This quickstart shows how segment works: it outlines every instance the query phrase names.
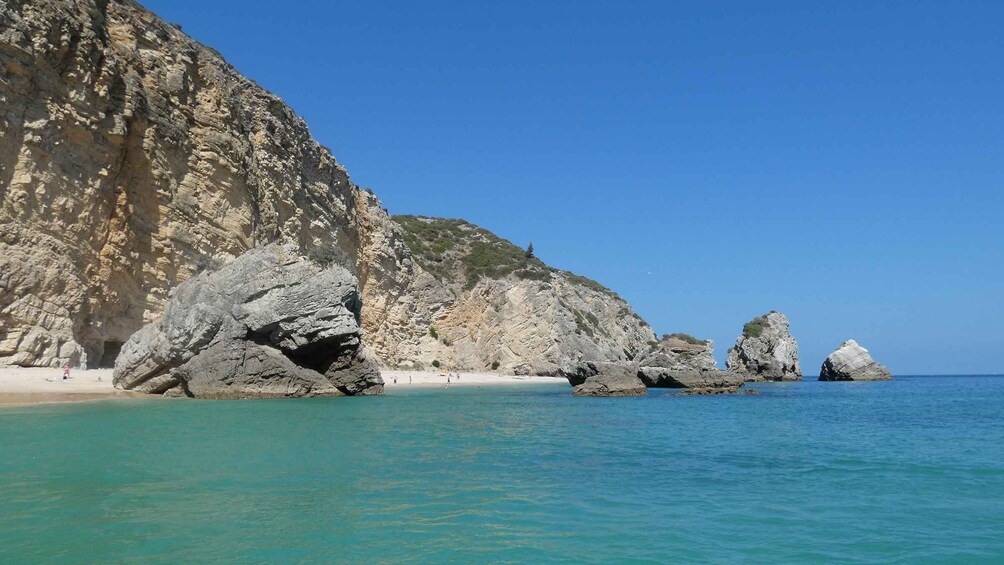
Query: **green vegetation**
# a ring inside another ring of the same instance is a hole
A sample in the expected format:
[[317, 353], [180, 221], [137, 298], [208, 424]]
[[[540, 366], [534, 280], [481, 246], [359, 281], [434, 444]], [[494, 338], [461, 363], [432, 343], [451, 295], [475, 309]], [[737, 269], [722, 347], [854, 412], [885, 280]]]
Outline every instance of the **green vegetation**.
[[438, 333], [434, 327], [430, 326], [428, 331], [430, 336], [435, 339], [438, 339]]
[[327, 267], [333, 264], [348, 264], [347, 255], [339, 248], [331, 242], [324, 242], [314, 247], [307, 252], [307, 258], [322, 267]]
[[745, 324], [743, 328], [743, 337], [760, 337], [767, 325], [767, 319], [763, 316], [758, 316], [758, 317]]
[[491, 365], [491, 369], [494, 371], [498, 369], [500, 365], [501, 364], [497, 361], [494, 361]]
[[405, 242], [420, 265], [436, 277], [451, 283], [462, 283], [465, 289], [473, 288], [479, 281], [486, 278], [499, 279], [512, 275], [520, 279], [546, 281], [551, 279], [550, 269], [532, 255], [532, 247], [524, 250], [488, 231], [462, 220], [430, 218], [404, 215], [392, 218], [402, 227]]
[[678, 339], [690, 344], [695, 345], [703, 345], [707, 343], [707, 341], [698, 339], [688, 334], [684, 333], [675, 333], [671, 334], [665, 334], [661, 337], [664, 341], [672, 338]]
[[441, 366], [440, 362], [437, 360], [433, 360], [432, 363], [433, 367], [438, 368]]
[[610, 289], [591, 279], [566, 271], [562, 273], [568, 281], [574, 284], [583, 286], [617, 299], [621, 299], [620, 296]]
[[197, 258], [195, 261], [196, 272], [200, 273], [204, 271], [215, 271], [220, 269], [223, 265], [223, 261], [216, 257], [203, 255]]
[[484, 229], [459, 219], [444, 219], [405, 215], [399, 215], [392, 218], [402, 229], [404, 241], [421, 267], [440, 280], [470, 289], [483, 279], [503, 279], [511, 276], [523, 280], [550, 282], [555, 275], [562, 276], [571, 284], [587, 288], [620, 300], [616, 293], [593, 280], [565, 271], [560, 271], [549, 267], [537, 258], [532, 243], [525, 250]]

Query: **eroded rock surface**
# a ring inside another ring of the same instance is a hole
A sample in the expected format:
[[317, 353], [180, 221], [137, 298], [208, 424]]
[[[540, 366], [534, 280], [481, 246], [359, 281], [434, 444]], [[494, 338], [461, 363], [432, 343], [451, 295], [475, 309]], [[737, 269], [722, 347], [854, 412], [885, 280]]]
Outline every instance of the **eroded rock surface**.
[[859, 345], [854, 339], [848, 339], [840, 347], [829, 355], [822, 365], [819, 380], [824, 381], [846, 381], [850, 380], [859, 381], [892, 380], [892, 376], [888, 368], [874, 361], [867, 350]]
[[562, 368], [561, 373], [569, 382], [573, 386], [573, 396], [594, 396], [609, 397], [640, 396], [647, 395], [647, 389], [645, 385], [638, 377], [634, 368], [630, 365], [614, 363], [601, 363], [585, 362], [575, 365]]
[[[610, 361], [630, 360], [654, 339], [654, 332], [619, 297], [588, 279], [542, 267], [530, 259], [508, 271], [462, 268], [451, 274], [436, 269], [443, 257], [417, 258], [404, 238], [410, 234], [390, 218], [374, 194], [355, 185], [329, 151], [312, 138], [305, 122], [277, 97], [235, 71], [217, 52], [189, 38], [179, 29], [129, 0], [19, 0], [0, 2], [0, 246], [0, 364], [56, 366], [67, 362], [91, 367], [111, 363], [124, 342], [137, 330], [162, 316], [171, 290], [201, 270], [270, 242], [292, 243], [304, 255], [323, 248], [357, 276], [364, 307], [361, 321], [370, 351], [385, 366], [428, 367], [435, 361], [453, 369], [498, 369], [523, 373], [555, 373], [561, 364], [587, 357]], [[466, 265], [499, 266], [500, 239], [469, 224], [458, 229]]]
[[361, 341], [359, 318], [361, 303], [355, 278], [340, 264], [323, 267], [300, 256], [294, 246], [272, 245], [251, 250], [216, 271], [200, 273], [173, 290], [162, 317], [129, 337], [115, 365], [114, 382], [118, 388], [156, 394], [212, 398], [330, 396], [382, 393], [383, 384], [376, 364], [366, 356]]
[[791, 334], [788, 319], [780, 312], [772, 311], [745, 324], [742, 335], [738, 338], [734, 346], [729, 349], [726, 364], [728, 371], [736, 373], [748, 381], [789, 381], [802, 379], [802, 373], [799, 362], [797, 343]]
[[714, 369], [705, 370], [693, 369], [682, 369], [658, 367], [639, 367], [637, 374], [647, 387], [654, 388], [684, 388], [705, 389], [739, 387], [745, 382], [744, 378], [736, 374]]

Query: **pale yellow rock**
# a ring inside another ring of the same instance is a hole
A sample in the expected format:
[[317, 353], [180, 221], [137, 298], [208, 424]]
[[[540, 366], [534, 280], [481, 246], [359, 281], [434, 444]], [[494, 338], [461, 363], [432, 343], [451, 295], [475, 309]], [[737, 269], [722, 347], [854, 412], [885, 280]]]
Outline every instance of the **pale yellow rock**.
[[[577, 356], [614, 360], [632, 356], [655, 336], [621, 301], [556, 279], [546, 292], [534, 281], [486, 280], [470, 291], [457, 292], [417, 266], [398, 228], [373, 194], [356, 186], [327, 149], [314, 142], [304, 121], [278, 98], [236, 72], [219, 55], [129, 0], [37, 0], [29, 2], [0, 2], [0, 268], [0, 364], [55, 366], [67, 362], [97, 366], [136, 330], [160, 316], [171, 289], [201, 269], [232, 258], [254, 246], [278, 240], [295, 243], [305, 255], [322, 244], [335, 244], [359, 279], [363, 303], [362, 323], [369, 348], [384, 365], [427, 366], [435, 360], [461, 368], [482, 369], [496, 362], [513, 370], [540, 372]], [[583, 336], [570, 312], [559, 301], [596, 316], [598, 324], [592, 336]], [[428, 335], [431, 324], [440, 324], [451, 346]]]

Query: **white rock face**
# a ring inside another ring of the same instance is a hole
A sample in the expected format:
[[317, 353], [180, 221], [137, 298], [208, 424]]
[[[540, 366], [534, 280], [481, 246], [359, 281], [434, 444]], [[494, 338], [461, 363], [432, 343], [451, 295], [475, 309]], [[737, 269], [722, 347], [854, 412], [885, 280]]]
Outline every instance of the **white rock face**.
[[824, 381], [845, 381], [849, 380], [860, 381], [891, 380], [892, 376], [889, 370], [884, 366], [874, 361], [867, 350], [859, 345], [854, 339], [848, 339], [839, 348], [829, 355], [822, 365], [819, 380]]
[[728, 352], [726, 364], [728, 371], [737, 373], [749, 381], [784, 381], [801, 380], [802, 374], [799, 363], [797, 343], [791, 334], [788, 319], [780, 312], [773, 311], [753, 319], [744, 326], [743, 333]]

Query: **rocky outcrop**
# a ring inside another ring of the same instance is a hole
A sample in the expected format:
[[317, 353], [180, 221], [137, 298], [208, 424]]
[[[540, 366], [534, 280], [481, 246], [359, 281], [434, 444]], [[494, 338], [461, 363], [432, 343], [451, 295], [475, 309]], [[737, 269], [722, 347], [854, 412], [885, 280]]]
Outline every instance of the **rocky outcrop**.
[[410, 216], [396, 216], [406, 243], [423, 272], [430, 277], [427, 296], [435, 296], [436, 304], [411, 325], [420, 327], [420, 334], [402, 335], [382, 350], [389, 365], [429, 367], [434, 360], [446, 367], [470, 370], [496, 369], [517, 374], [558, 375], [561, 366], [587, 360], [606, 362], [631, 362], [655, 340], [654, 332], [619, 295], [592, 280], [549, 267], [525, 250], [481, 228], [464, 221]]
[[573, 396], [587, 396], [610, 397], [639, 396], [647, 395], [647, 389], [644, 383], [637, 376], [633, 367], [625, 364], [584, 362], [577, 365], [562, 368], [561, 373], [569, 382], [573, 386]]
[[173, 290], [162, 318], [136, 332], [125, 344], [114, 368], [114, 385], [119, 388], [155, 394], [180, 395], [202, 398], [290, 397], [380, 394], [384, 388], [376, 364], [364, 354], [359, 323], [361, 303], [355, 278], [344, 267], [334, 264], [324, 267], [299, 256], [295, 246], [271, 246], [251, 250], [214, 272], [202, 272]]
[[681, 388], [708, 389], [740, 387], [744, 382], [744, 378], [736, 374], [714, 369], [707, 370], [654, 367], [639, 367], [637, 372], [638, 376], [647, 387], [654, 388]]
[[799, 363], [797, 343], [791, 334], [788, 320], [782, 313], [773, 311], [765, 315], [756, 317], [744, 326], [743, 333], [728, 352], [726, 366], [728, 371], [736, 373], [748, 381], [782, 381], [801, 380], [802, 374]]
[[684, 371], [713, 371], [718, 369], [713, 352], [713, 342], [709, 340], [701, 340], [684, 333], [665, 334], [661, 340], [638, 358], [638, 365], [649, 367], [659, 367]]
[[718, 370], [713, 354], [713, 343], [709, 340], [700, 340], [684, 333], [663, 335], [663, 339], [640, 356], [637, 361], [637, 375], [649, 388], [664, 388], [721, 389], [742, 386], [744, 379], [735, 374]]
[[[373, 194], [356, 186], [328, 150], [314, 142], [305, 123], [278, 98], [238, 73], [217, 54], [130, 0], [21, 0], [0, 3], [0, 262], [0, 364], [108, 366], [129, 336], [164, 313], [170, 290], [202, 270], [269, 242], [291, 243], [303, 254], [319, 252], [341, 263], [357, 277], [364, 306], [361, 321], [367, 343], [378, 360], [388, 366], [430, 366], [433, 360], [452, 368], [499, 369], [527, 373], [554, 373], [563, 362], [592, 358], [612, 361], [631, 360], [655, 338], [650, 327], [613, 293], [587, 279], [537, 265], [499, 261], [497, 238], [469, 224], [462, 230], [476, 235], [455, 248], [471, 258], [454, 279], [437, 268], [438, 262], [412, 252], [410, 232], [391, 219]], [[486, 268], [504, 263], [513, 270]]]
[[859, 345], [855, 340], [849, 339], [827, 357], [821, 368], [819, 381], [862, 381], [891, 380], [892, 376], [888, 368], [874, 361], [867, 350]]

